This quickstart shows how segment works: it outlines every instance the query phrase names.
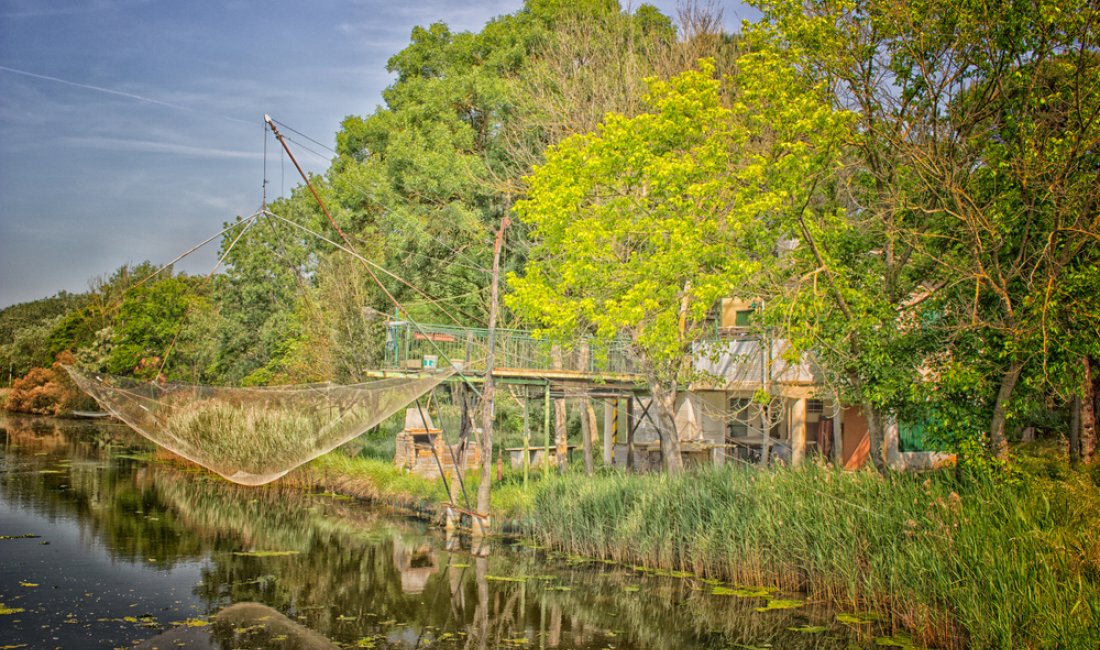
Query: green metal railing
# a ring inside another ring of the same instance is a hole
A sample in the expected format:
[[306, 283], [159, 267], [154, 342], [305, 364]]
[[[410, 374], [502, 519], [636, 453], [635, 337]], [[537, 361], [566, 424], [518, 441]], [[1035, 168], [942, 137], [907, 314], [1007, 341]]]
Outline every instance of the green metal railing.
[[[387, 326], [386, 357], [386, 369], [413, 369], [462, 363], [467, 370], [484, 371], [488, 348], [488, 330], [481, 328], [465, 328], [442, 325], [414, 325], [406, 321], [392, 321]], [[529, 331], [497, 328], [495, 335], [495, 366], [501, 368], [550, 370], [555, 368], [554, 343], [550, 340], [537, 338]], [[561, 369], [592, 372], [632, 373], [636, 370], [627, 341], [607, 343], [591, 339], [576, 340], [561, 349]], [[589, 351], [587, 363], [581, 363], [582, 349], [586, 344]]]

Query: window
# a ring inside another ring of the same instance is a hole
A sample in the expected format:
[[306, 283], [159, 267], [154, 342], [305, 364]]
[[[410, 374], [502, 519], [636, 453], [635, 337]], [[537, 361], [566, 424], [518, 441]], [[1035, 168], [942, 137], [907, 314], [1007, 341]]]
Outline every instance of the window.
[[744, 438], [748, 437], [749, 433], [748, 421], [750, 416], [751, 400], [747, 398], [739, 397], [733, 397], [729, 399], [729, 420], [727, 432], [729, 438]]
[[751, 323], [751, 318], [753, 313], [753, 309], [746, 309], [744, 310], [737, 310], [735, 313], [735, 327], [749, 327]]

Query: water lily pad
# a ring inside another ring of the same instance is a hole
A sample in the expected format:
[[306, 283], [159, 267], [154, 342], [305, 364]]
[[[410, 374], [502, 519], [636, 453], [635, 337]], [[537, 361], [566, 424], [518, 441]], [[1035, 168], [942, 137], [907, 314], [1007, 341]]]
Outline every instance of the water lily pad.
[[879, 615], [872, 612], [857, 612], [855, 613], [843, 613], [837, 614], [836, 619], [839, 622], [851, 625], [862, 625], [869, 624], [881, 618]]
[[886, 647], [911, 648], [918, 648], [918, 647], [911, 638], [903, 635], [895, 635], [888, 637], [877, 637], [875, 640], [875, 646]]
[[630, 593], [635, 593], [640, 591], [640, 585], [623, 585], [623, 591]]
[[802, 607], [805, 603], [803, 600], [791, 599], [772, 599], [767, 602], [766, 606], [756, 608], [756, 612], [765, 612], [777, 610], [782, 610], [793, 609]]
[[182, 621], [174, 621], [170, 624], [177, 626], [193, 628], [198, 627], [204, 627], [210, 625], [208, 621], [196, 618], [189, 618]]
[[816, 634], [825, 632], [828, 628], [825, 626], [803, 625], [804, 626], [790, 627], [786, 629], [796, 632], [806, 634]]
[[770, 596], [776, 589], [765, 587], [735, 587], [716, 586], [711, 589], [711, 595], [722, 596], [731, 596], [743, 598], [765, 598]]
[[20, 581], [20, 586], [25, 587], [32, 588], [37, 587], [40, 585], [37, 583], [22, 581]]
[[233, 552], [233, 556], [250, 557], [278, 557], [295, 555], [299, 554], [299, 551], [280, 551], [259, 550], [255, 551], [247, 551]]
[[10, 608], [0, 602], [0, 615], [10, 615], [24, 612], [26, 610], [23, 608]]
[[488, 581], [505, 582], [517, 582], [521, 583], [527, 581], [527, 578], [522, 576], [507, 576], [487, 575], [486, 578]]
[[27, 539], [40, 538], [40, 535], [32, 534], [23, 534], [19, 535], [0, 535], [0, 540], [6, 540]]

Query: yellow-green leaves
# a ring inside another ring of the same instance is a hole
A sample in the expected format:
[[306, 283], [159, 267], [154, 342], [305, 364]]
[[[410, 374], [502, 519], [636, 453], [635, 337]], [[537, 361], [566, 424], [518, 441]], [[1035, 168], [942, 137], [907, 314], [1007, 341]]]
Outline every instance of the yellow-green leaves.
[[651, 111], [632, 117], [610, 113], [595, 132], [574, 136], [547, 150], [546, 163], [529, 176], [527, 199], [516, 204], [515, 211], [530, 228], [535, 241], [524, 277], [510, 277], [509, 305], [559, 337], [570, 337], [580, 328], [606, 338], [628, 335], [665, 380], [683, 379], [685, 351], [705, 333], [705, 314], [718, 300], [749, 288], [762, 260], [773, 256], [778, 238], [790, 235], [789, 213], [804, 202], [810, 189], [806, 179], [835, 163], [834, 140], [847, 129], [847, 117], [831, 110], [821, 97], [821, 90], [802, 81], [795, 69], [765, 44], [742, 59], [732, 93], [717, 76], [711, 60], [666, 81], [651, 79], [646, 99]]

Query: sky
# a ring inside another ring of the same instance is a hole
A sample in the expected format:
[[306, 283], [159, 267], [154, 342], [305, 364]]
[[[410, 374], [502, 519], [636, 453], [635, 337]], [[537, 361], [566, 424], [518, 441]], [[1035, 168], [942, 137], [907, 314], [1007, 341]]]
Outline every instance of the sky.
[[[373, 113], [392, 77], [385, 69], [388, 58], [408, 44], [411, 28], [443, 20], [453, 31], [478, 30], [491, 18], [521, 9], [522, 0], [447, 1], [443, 0], [318, 0], [311, 2], [276, 0], [0, 0], [0, 308], [65, 291], [84, 292], [95, 277], [107, 275], [124, 264], [148, 260], [160, 265], [221, 230], [224, 223], [253, 213], [261, 204], [265, 161], [264, 113], [331, 148], [343, 117]], [[282, 161], [270, 139], [266, 159], [269, 199], [289, 191], [299, 181], [288, 161]], [[307, 171], [322, 172], [332, 153], [288, 131], [300, 144], [291, 146]], [[176, 266], [191, 273], [208, 273], [216, 259], [216, 242]], [[719, 2], [729, 30], [754, 12], [733, 1]], [[675, 16], [676, 0], [650, 1], [668, 15]]]

